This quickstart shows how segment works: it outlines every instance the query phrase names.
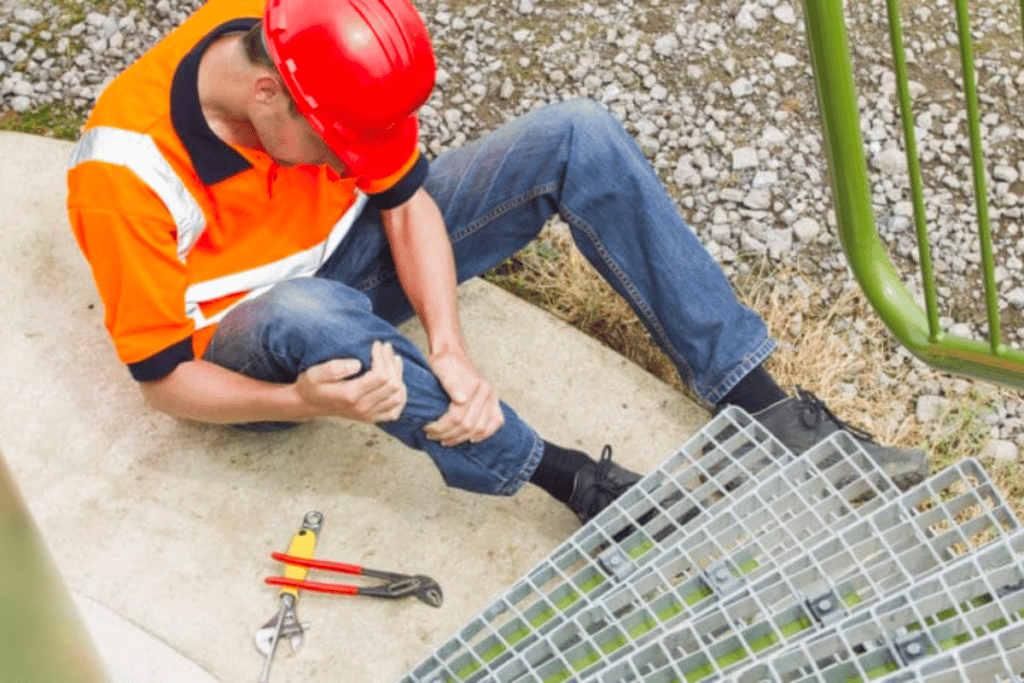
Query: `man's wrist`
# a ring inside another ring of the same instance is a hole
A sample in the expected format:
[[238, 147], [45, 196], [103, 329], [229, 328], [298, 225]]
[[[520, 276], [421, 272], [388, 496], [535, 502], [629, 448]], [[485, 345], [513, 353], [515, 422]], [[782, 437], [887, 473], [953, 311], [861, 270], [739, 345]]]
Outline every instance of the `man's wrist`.
[[459, 334], [453, 332], [445, 335], [429, 335], [429, 355], [431, 359], [444, 357], [450, 355], [457, 355], [463, 357], [468, 357], [468, 351]]
[[287, 420], [303, 421], [322, 416], [323, 411], [305, 399], [298, 388], [298, 382], [281, 385], [279, 393], [273, 397], [274, 405], [287, 415]]

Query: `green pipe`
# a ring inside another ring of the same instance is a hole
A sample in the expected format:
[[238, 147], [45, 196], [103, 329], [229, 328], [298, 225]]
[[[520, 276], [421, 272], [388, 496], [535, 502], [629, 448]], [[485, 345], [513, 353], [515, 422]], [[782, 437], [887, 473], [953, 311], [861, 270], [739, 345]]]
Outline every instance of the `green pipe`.
[[929, 327], [928, 332], [929, 341], [933, 343], [937, 341], [940, 330], [930, 247], [927, 229], [921, 176], [910, 96], [906, 56], [903, 44], [899, 5], [897, 0], [886, 0], [890, 27], [890, 40], [893, 53], [908, 168], [911, 185], [911, 193], [918, 247], [920, 266], [927, 318]]
[[0, 680], [21, 683], [110, 683], [102, 667], [65, 587], [0, 454]]
[[998, 353], [1001, 346], [1000, 316], [998, 306], [998, 293], [994, 277], [994, 268], [989, 221], [988, 204], [980, 129], [980, 119], [977, 90], [973, 62], [973, 48], [967, 9], [965, 0], [956, 0], [955, 4], [961, 57], [965, 101], [968, 114], [975, 198], [988, 317], [990, 345], [993, 353]]
[[840, 0], [805, 0], [807, 34], [812, 60], [835, 209], [843, 247], [852, 270], [867, 298], [897, 340], [925, 363], [942, 370], [1024, 389], [1024, 352], [1004, 347], [997, 338], [986, 343], [933, 330], [925, 313], [903, 284], [880, 239], [875, 225], [844, 17]]

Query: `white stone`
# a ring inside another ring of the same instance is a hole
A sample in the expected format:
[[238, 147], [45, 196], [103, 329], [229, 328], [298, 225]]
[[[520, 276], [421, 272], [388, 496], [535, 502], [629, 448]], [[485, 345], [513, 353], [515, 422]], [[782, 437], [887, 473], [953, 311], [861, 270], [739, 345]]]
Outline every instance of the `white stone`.
[[993, 168], [993, 176], [996, 180], [1011, 183], [1016, 182], [1019, 178], [1018, 172], [1012, 167], [1004, 165], [998, 165]]
[[753, 85], [749, 79], [742, 77], [735, 80], [730, 86], [730, 91], [735, 99], [736, 98], [746, 97], [754, 93], [754, 89]]
[[792, 251], [793, 239], [793, 232], [791, 228], [770, 229], [766, 235], [767, 248], [772, 258], [777, 259], [781, 259]]
[[794, 67], [799, 63], [796, 57], [790, 54], [780, 52], [775, 55], [773, 59], [773, 65], [778, 68], [783, 69]]
[[29, 26], [33, 26], [44, 19], [42, 12], [32, 8], [25, 8], [23, 9], [15, 10], [13, 15], [16, 22]]
[[771, 206], [771, 191], [765, 188], [752, 189], [743, 199], [743, 205], [747, 208], [755, 210], [768, 210]]
[[749, 31], [755, 31], [758, 27], [758, 22], [754, 15], [754, 8], [752, 4], [744, 4], [736, 15], [735, 21], [737, 28]]
[[670, 57], [679, 49], [679, 43], [674, 34], [665, 34], [655, 40], [653, 48], [654, 52], [660, 56], [665, 57]]
[[732, 155], [732, 170], [737, 171], [753, 168], [756, 168], [759, 164], [758, 154], [756, 149], [752, 147], [741, 147], [733, 150]]
[[949, 399], [943, 397], [931, 395], [922, 395], [917, 398], [915, 413], [918, 421], [923, 424], [931, 423], [940, 419], [947, 409], [949, 405]]
[[[710, 231], [712, 240], [713, 240], [720, 244], [727, 244], [732, 242], [733, 237], [731, 225], [723, 220], [721, 223], [713, 223]], [[727, 220], [727, 214], [722, 216]]]
[[737, 188], [724, 188], [718, 193], [721, 200], [733, 203], [741, 203], [743, 200], [745, 195], [743, 191]]
[[794, 233], [799, 241], [803, 243], [810, 243], [814, 241], [820, 233], [820, 224], [815, 219], [808, 217], [804, 217], [797, 220], [792, 227]]
[[28, 97], [20, 95], [12, 98], [10, 106], [15, 112], [22, 113], [31, 108], [31, 101]]
[[769, 146], [780, 145], [788, 141], [789, 137], [781, 130], [773, 126], [768, 126], [763, 132], [761, 138], [761, 143]]
[[766, 245], [762, 242], [758, 240], [745, 231], [740, 234], [740, 244], [742, 252], [761, 254], [765, 253], [767, 249]]
[[1012, 290], [1005, 295], [1008, 303], [1015, 308], [1020, 309], [1024, 309], [1024, 288], [1018, 287]]
[[993, 439], [986, 445], [981, 454], [984, 457], [992, 458], [996, 460], [1004, 461], [1017, 462], [1019, 451], [1017, 445], [1010, 441], [999, 439]]
[[680, 159], [676, 167], [673, 172], [673, 180], [677, 186], [683, 188], [700, 186], [701, 182], [700, 174], [693, 167], [688, 156]]
[[788, 4], [781, 4], [774, 8], [772, 13], [776, 20], [787, 25], [791, 25], [796, 23], [796, 14], [792, 6]]
[[758, 171], [755, 175], [751, 183], [752, 188], [762, 188], [774, 186], [778, 181], [778, 174], [774, 171]]
[[890, 147], [874, 155], [871, 162], [873, 167], [883, 173], [891, 175], [905, 173], [907, 169], [906, 155], [901, 150]]

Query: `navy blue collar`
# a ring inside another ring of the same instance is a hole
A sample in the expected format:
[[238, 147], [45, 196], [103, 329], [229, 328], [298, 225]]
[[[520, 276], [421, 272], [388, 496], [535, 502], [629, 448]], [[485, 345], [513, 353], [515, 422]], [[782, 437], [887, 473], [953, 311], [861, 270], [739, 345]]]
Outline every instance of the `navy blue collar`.
[[201, 58], [206, 50], [215, 40], [230, 32], [247, 31], [258, 22], [259, 18], [240, 18], [226, 22], [215, 28], [190, 50], [180, 62], [172, 79], [170, 110], [172, 124], [189, 155], [197, 174], [204, 184], [209, 186], [252, 168], [251, 164], [233, 148], [218, 137], [210, 128], [202, 112], [198, 90], [198, 70]]

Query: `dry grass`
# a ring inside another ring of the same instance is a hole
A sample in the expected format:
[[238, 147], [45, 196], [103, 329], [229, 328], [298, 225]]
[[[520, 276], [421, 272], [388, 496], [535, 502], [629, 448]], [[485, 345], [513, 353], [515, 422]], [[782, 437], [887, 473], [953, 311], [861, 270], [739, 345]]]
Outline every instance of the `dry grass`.
[[[853, 282], [834, 295], [821, 291], [821, 285], [792, 267], [774, 268], [765, 263], [753, 263], [750, 274], [733, 282], [742, 301], [763, 316], [780, 345], [766, 365], [783, 387], [802, 386], [820, 396], [839, 417], [869, 431], [882, 443], [925, 448], [931, 455], [934, 472], [965, 457], [978, 457], [988, 440], [988, 428], [983, 419], [993, 402], [1001, 399], [1000, 392], [980, 384], [954, 399], [938, 424], [921, 425], [915, 417], [916, 392], [907, 376], [914, 370], [918, 376], [939, 376], [901, 352]], [[629, 306], [606, 284], [575, 248], [565, 227], [556, 225], [548, 227], [533, 244], [489, 273], [488, 280], [534, 303], [618, 351], [664, 381], [685, 391], [670, 361], [653, 342]], [[1018, 464], [985, 459], [982, 463], [1020, 520], [1024, 521], [1024, 474]]]

